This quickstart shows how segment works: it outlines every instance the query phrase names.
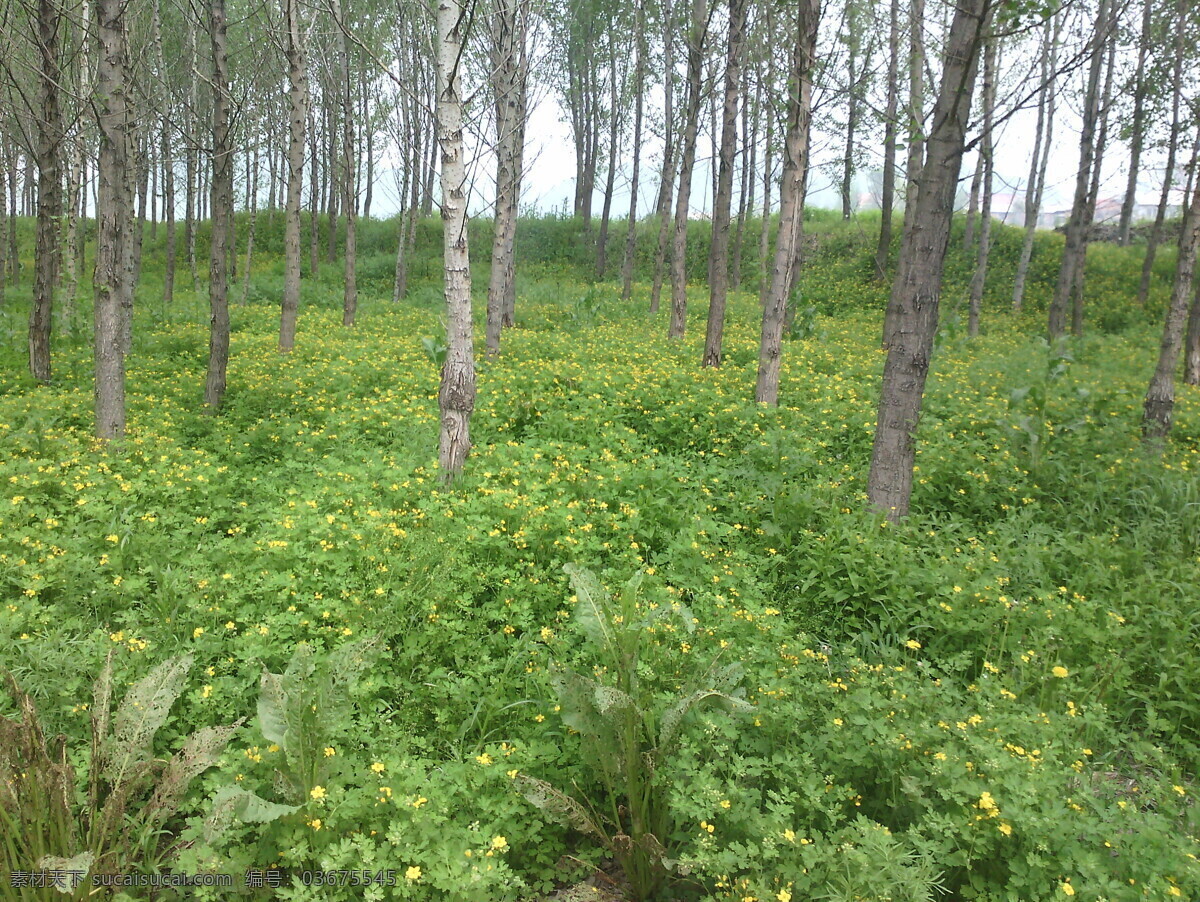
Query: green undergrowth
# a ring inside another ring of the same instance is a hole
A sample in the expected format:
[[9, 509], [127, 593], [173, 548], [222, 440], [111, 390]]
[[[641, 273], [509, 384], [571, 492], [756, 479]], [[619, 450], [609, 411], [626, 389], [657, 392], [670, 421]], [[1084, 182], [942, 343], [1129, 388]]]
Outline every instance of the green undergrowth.
[[[232, 873], [278, 865], [291, 871], [279, 890], [238, 888], [247, 898], [532, 900], [593, 875], [611, 857], [633, 863], [657, 899], [1197, 899], [1195, 779], [1200, 733], [1196, 587], [1200, 582], [1200, 394], [1181, 386], [1173, 439], [1160, 457], [1138, 441], [1141, 398], [1156, 348], [1155, 310], [1135, 311], [1103, 279], [1127, 285], [1131, 255], [1097, 254], [1097, 300], [1128, 318], [1055, 349], [1036, 337], [1041, 315], [1012, 318], [997, 283], [977, 340], [948, 320], [937, 346], [921, 427], [912, 517], [897, 527], [866, 511], [865, 490], [878, 391], [881, 290], [864, 270], [862, 243], [816, 252], [801, 292], [814, 309], [784, 351], [779, 409], [753, 404], [759, 310], [755, 295], [734, 293], [722, 368], [699, 369], [706, 292], [695, 286], [686, 340], [669, 344], [641, 281], [627, 304], [612, 283], [588, 283], [565, 267], [528, 272], [500, 358], [482, 361], [467, 473], [447, 487], [436, 468], [437, 374], [422, 340], [440, 333], [438, 290], [419, 278], [401, 306], [368, 280], [357, 327], [341, 329], [335, 268], [309, 284], [295, 352], [276, 353], [275, 259], [265, 258], [246, 307], [234, 306], [229, 393], [218, 417], [200, 409], [207, 343], [203, 296], [185, 286], [172, 308], [155, 304], [155, 271], [148, 268], [129, 368], [129, 438], [107, 450], [90, 440], [92, 392], [88, 342], [59, 330], [53, 385], [33, 388], [21, 371], [19, 316], [11, 310], [0, 388], [0, 661], [36, 705], [47, 736], [66, 733], [70, 750], [87, 748], [95, 682], [110, 651], [117, 694], [169, 659], [191, 662], [153, 742], [165, 761], [200, 729], [247, 721], [187, 788], [141, 868]], [[582, 618], [567, 564], [594, 574], [589, 597], [614, 596], [640, 571], [616, 645]], [[677, 699], [711, 688], [731, 704], [693, 706], [668, 744], [659, 726]], [[305, 886], [300, 873], [352, 869], [386, 876], [365, 886]], [[654, 834], [613, 832], [645, 799]], [[228, 890], [193, 889], [187, 898], [233, 899]], [[593, 832], [563, 800], [593, 809]]]

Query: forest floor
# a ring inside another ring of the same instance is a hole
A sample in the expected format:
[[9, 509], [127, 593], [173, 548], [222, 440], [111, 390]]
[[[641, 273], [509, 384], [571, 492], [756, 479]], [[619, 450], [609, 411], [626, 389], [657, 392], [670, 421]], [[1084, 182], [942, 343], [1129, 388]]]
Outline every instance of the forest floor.
[[[655, 899], [1200, 899], [1195, 778], [1199, 743], [1200, 391], [1181, 385], [1172, 440], [1160, 454], [1139, 442], [1141, 401], [1157, 349], [1157, 325], [1134, 318], [1052, 349], [1036, 335], [1040, 320], [989, 312], [983, 335], [969, 340], [950, 312], [939, 340], [920, 430], [912, 517], [895, 527], [866, 509], [865, 494], [880, 371], [878, 289], [858, 283], [843, 306], [816, 299], [785, 346], [779, 409], [754, 405], [758, 299], [734, 293], [722, 367], [700, 369], [706, 291], [696, 285], [685, 341], [667, 342], [664, 313], [648, 317], [645, 284], [624, 304], [617, 286], [546, 272], [525, 279], [500, 358], [482, 360], [467, 471], [449, 487], [436, 471], [437, 371], [421, 339], [440, 334], [436, 289], [394, 307], [368, 285], [356, 328], [343, 329], [332, 301], [305, 308], [294, 353], [277, 354], [278, 312], [268, 290], [235, 307], [228, 395], [217, 417], [200, 409], [208, 337], [200, 297], [142, 309], [128, 371], [129, 439], [109, 450], [93, 442], [90, 343], [76, 336], [55, 345], [55, 383], [35, 388], [21, 370], [19, 307], [3, 311], [7, 344], [0, 377], [0, 663], [33, 698], [48, 734], [63, 733], [80, 788], [89, 769], [93, 686], [111, 654], [114, 721], [101, 761], [126, 748], [149, 778], [131, 787], [125, 815], [137, 828], [101, 841], [81, 787], [73, 855], [90, 843], [111, 869], [235, 874], [285, 867], [282, 889], [238, 888], [253, 899], [541, 899], [586, 879], [607, 892], [623, 885], [610, 865], [633, 808], [648, 798], [662, 854], [647, 841], [641, 863], [671, 861]], [[230, 737], [205, 736], [212, 760], [160, 822], [149, 819], [155, 767], [200, 729], [244, 721]], [[187, 898], [232, 899], [231, 890], [191, 889]], [[35, 847], [7, 846], [10, 871]], [[830, 268], [826, 287], [850, 278]]]

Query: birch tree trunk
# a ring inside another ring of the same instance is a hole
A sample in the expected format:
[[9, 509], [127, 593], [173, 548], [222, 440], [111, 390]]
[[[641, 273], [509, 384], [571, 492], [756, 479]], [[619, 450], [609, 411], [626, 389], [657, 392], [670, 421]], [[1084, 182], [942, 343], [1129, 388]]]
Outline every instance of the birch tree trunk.
[[[260, 148], [256, 145], [253, 154], [253, 160], [248, 181], [249, 209], [249, 220], [247, 230], [246, 255], [245, 265], [242, 275], [242, 294], [240, 302], [244, 307], [247, 303], [251, 280], [251, 271], [255, 239], [259, 184], [260, 162]], [[298, 233], [297, 235], [297, 272], [298, 270]]]
[[670, 212], [675, 178], [674, 145], [674, 24], [672, 0], [663, 0], [664, 83], [664, 147], [656, 212], [659, 227], [649, 310], [651, 314], [657, 313], [659, 309], [665, 269], [670, 231]]
[[797, 10], [796, 31], [793, 46], [788, 98], [788, 126], [784, 146], [783, 170], [780, 187], [779, 224], [773, 261], [770, 288], [763, 311], [755, 401], [772, 406], [777, 405], [782, 351], [782, 336], [790, 291], [795, 281], [795, 272], [804, 208], [804, 194], [809, 157], [809, 137], [812, 107], [812, 69], [815, 62], [817, 34], [820, 18], [820, 0], [801, 0]]
[[1053, 138], [1053, 128], [1057, 97], [1056, 82], [1057, 58], [1061, 19], [1053, 18], [1047, 20], [1044, 27], [1041, 57], [1040, 82], [1035, 138], [1024, 202], [1024, 238], [1015, 274], [1012, 306], [1015, 312], [1020, 312], [1023, 306], [1025, 287], [1041, 207]]
[[721, 363], [724, 325], [728, 287], [730, 223], [735, 159], [742, 47], [746, 15], [746, 0], [729, 0], [729, 17], [720, 150], [720, 161], [712, 224], [710, 301], [702, 366], [718, 367]]
[[209, 0], [209, 32], [213, 66], [212, 83], [213, 127], [212, 131], [211, 230], [209, 299], [210, 303], [210, 335], [209, 358], [204, 397], [205, 406], [214, 411], [220, 407], [226, 387], [230, 340], [230, 322], [228, 302], [228, 247], [229, 224], [232, 217], [233, 173], [233, 152], [229, 122], [229, 79], [228, 74], [225, 0]]
[[[1158, 361], [1144, 400], [1143, 439], [1152, 442], [1162, 442], [1171, 430], [1175, 397], [1174, 379], [1192, 287], [1198, 240], [1200, 240], [1200, 177], [1193, 177], [1192, 195], [1185, 211], [1178, 242], [1178, 253], [1172, 295], [1165, 320]], [[1194, 152], [1192, 162], [1193, 172], [1198, 160]], [[1197, 146], [1200, 150], [1200, 135]]]
[[994, 177], [994, 120], [998, 47], [995, 39], [989, 41], [984, 51], [983, 104], [983, 132], [980, 146], [981, 186], [979, 240], [976, 263], [969, 290], [968, 336], [973, 337], [978, 336], [983, 295], [986, 282], [991, 246], [992, 218], [992, 200]]
[[881, 225], [875, 260], [877, 278], [882, 282], [886, 277], [892, 237], [895, 182], [898, 92], [897, 82], [899, 65], [899, 0], [890, 0], [886, 98], [884, 117], [884, 156], [881, 193]]
[[1080, 159], [1071, 214], [1066, 226], [1066, 239], [1057, 283], [1049, 311], [1048, 332], [1052, 341], [1061, 337], [1066, 332], [1068, 307], [1085, 254], [1090, 224], [1088, 215], [1092, 169], [1095, 161], [1095, 133], [1099, 117], [1101, 78], [1105, 57], [1104, 49], [1108, 38], [1111, 0], [1101, 0], [1095, 31], [1091, 44], [1091, 59], [1084, 105], [1080, 144]]
[[637, 233], [637, 215], [644, 105], [645, 65], [645, 23], [644, 0], [636, 0], [634, 45], [635, 97], [633, 144], [633, 160], [631, 177], [628, 225], [622, 267], [622, 300], [628, 300], [631, 296]]
[[683, 142], [675, 215], [671, 265], [672, 285], [672, 301], [668, 337], [674, 339], [682, 338], [686, 329], [687, 289], [686, 254], [688, 213], [702, 102], [702, 76], [703, 56], [707, 25], [707, 0], [693, 0], [688, 43], [688, 90], [685, 108]]
[[357, 241], [356, 229], [357, 219], [357, 205], [356, 182], [359, 166], [355, 142], [354, 112], [355, 108], [355, 95], [351, 77], [350, 61], [345, 38], [345, 24], [340, 0], [332, 0], [332, 8], [336, 26], [334, 30], [340, 73], [342, 93], [342, 206], [346, 222], [344, 262], [343, 326], [354, 327], [357, 307], [356, 257]]
[[122, 248], [129, 219], [124, 173], [127, 163], [126, 107], [127, 103], [125, 29], [125, 0], [95, 0], [94, 11], [98, 49], [96, 95], [99, 129], [98, 179], [96, 212], [97, 224], [97, 246], [93, 285], [94, 332], [93, 337], [95, 434], [105, 441], [124, 436], [126, 423], [124, 354], [121, 332], [121, 295], [123, 291]]
[[297, 324], [301, 275], [301, 206], [305, 141], [305, 128], [308, 115], [308, 86], [307, 65], [300, 18], [299, 0], [284, 0], [284, 15], [287, 32], [285, 51], [288, 65], [289, 137], [287, 160], [288, 168], [284, 239], [285, 265], [280, 324], [279, 351], [288, 353], [294, 346]]
[[964, 0], [956, 6], [946, 42], [940, 88], [933, 112], [926, 158], [920, 172], [916, 201], [909, 209], [890, 301], [889, 330], [885, 336], [887, 352], [868, 485], [868, 503], [895, 522], [907, 514], [911, 496], [916, 433], [937, 322], [941, 281], [976, 74], [981, 35], [990, 12], [990, 0]]
[[461, 471], [470, 448], [470, 420], [476, 394], [471, 307], [471, 277], [469, 265], [462, 102], [460, 92], [460, 70], [465, 29], [469, 20], [466, 9], [456, 0], [439, 0], [437, 9], [439, 86], [437, 108], [441, 171], [445, 298], [447, 305], [447, 351], [441, 374], [438, 399], [440, 415], [439, 464], [446, 480], [450, 480]]
[[39, 0], [37, 8], [37, 42], [39, 53], [39, 86], [40, 114], [37, 121], [38, 138], [37, 153], [38, 181], [37, 206], [37, 229], [33, 296], [29, 322], [29, 370], [36, 380], [45, 384], [51, 380], [50, 342], [52, 325], [53, 296], [59, 269], [59, 225], [62, 214], [61, 157], [62, 153], [62, 120], [59, 105], [61, 77], [59, 61], [59, 33], [62, 13], [57, 0]]
[[514, 250], [519, 196], [519, 181], [523, 151], [528, 67], [527, 50], [528, 7], [525, 0], [496, 0], [492, 18], [491, 75], [496, 117], [497, 189], [486, 322], [486, 348], [489, 356], [498, 355], [508, 289], [515, 276]]

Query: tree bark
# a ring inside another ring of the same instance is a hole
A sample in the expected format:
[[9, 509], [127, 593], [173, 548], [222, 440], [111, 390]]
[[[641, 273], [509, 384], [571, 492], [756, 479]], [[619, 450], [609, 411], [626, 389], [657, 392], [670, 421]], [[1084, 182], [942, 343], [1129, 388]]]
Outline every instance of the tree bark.
[[439, 0], [437, 9], [439, 86], [437, 108], [439, 146], [441, 150], [441, 172], [445, 295], [447, 304], [447, 351], [441, 374], [438, 399], [440, 415], [439, 465], [447, 482], [460, 473], [470, 449], [470, 421], [476, 394], [471, 307], [471, 276], [469, 264], [462, 102], [460, 92], [460, 68], [468, 14], [457, 0]]
[[909, 94], [908, 101], [909, 135], [906, 167], [905, 228], [907, 228], [910, 210], [917, 205], [919, 187], [919, 177], [923, 169], [925, 141], [924, 136], [924, 77], [925, 57], [924, 32], [925, 0], [910, 0], [909, 43]]
[[622, 301], [631, 298], [633, 272], [636, 252], [638, 196], [640, 173], [642, 134], [644, 111], [645, 63], [645, 21], [644, 0], [636, 0], [634, 42], [635, 98], [632, 166], [628, 223], [622, 267]]
[[1187, 385], [1200, 385], [1200, 285], [1196, 285], [1194, 292], [1189, 315], [1184, 350], [1184, 380]]
[[228, 74], [225, 0], [209, 0], [209, 33], [213, 63], [212, 86], [213, 115], [211, 201], [212, 214], [210, 260], [210, 333], [209, 360], [204, 397], [205, 406], [214, 411], [220, 407], [226, 387], [230, 340], [230, 323], [228, 303], [227, 243], [232, 210], [233, 184], [233, 151], [229, 122], [229, 81]]
[[186, 42], [188, 58], [188, 103], [184, 113], [185, 133], [185, 209], [184, 238], [193, 291], [198, 287], [198, 272], [196, 254], [196, 216], [198, 181], [198, 107], [197, 62], [198, 54], [196, 30], [191, 15], [184, 15], [186, 22]]
[[313, 100], [311, 93], [306, 95], [308, 100], [307, 119], [309, 138], [310, 174], [309, 221], [309, 269], [310, 278], [317, 278], [320, 264], [319, 241], [319, 216], [321, 203], [319, 154], [318, 150], [319, 144], [316, 132], [316, 120], [312, 110]]
[[[1192, 164], [1193, 178], [1192, 194], [1181, 225], [1173, 290], [1164, 325], [1158, 361], [1144, 400], [1143, 438], [1151, 442], [1160, 442], [1166, 438], [1172, 427], [1175, 393], [1174, 379], [1189, 301], [1191, 297], [1198, 241], [1200, 241], [1200, 177], [1195, 176], [1197, 154], [1193, 153]], [[1200, 151], [1200, 135], [1196, 147]]]
[[887, 352], [868, 486], [868, 503], [895, 522], [908, 513], [911, 495], [916, 433], [937, 322], [940, 287], [975, 80], [981, 36], [986, 18], [990, 17], [990, 0], [966, 0], [958, 4], [947, 36], [940, 88], [933, 112], [925, 162], [920, 171], [916, 202], [909, 209], [890, 301], [889, 332], [885, 335]]
[[789, 296], [794, 284], [804, 209], [804, 195], [809, 157], [809, 137], [812, 108], [812, 69], [815, 62], [817, 34], [820, 17], [819, 0], [802, 0], [797, 10], [796, 29], [792, 53], [788, 98], [788, 126], [785, 138], [779, 209], [780, 223], [775, 247], [770, 288], [763, 311], [755, 401], [776, 407], [778, 400], [783, 331]]
[[1025, 286], [1041, 207], [1053, 138], [1053, 128], [1057, 97], [1056, 84], [1057, 58], [1061, 19], [1053, 18], [1045, 21], [1041, 57], [1040, 81], [1035, 138], [1024, 202], [1024, 237], [1015, 275], [1012, 305], [1014, 312], [1020, 312], [1023, 305]]
[[738, 215], [733, 243], [731, 281], [734, 290], [741, 289], [745, 223], [754, 202], [758, 119], [761, 108], [761, 80], [756, 82], [754, 103], [750, 103], [748, 84], [748, 68], [745, 63], [745, 51], [743, 42], [742, 77], [741, 92], [744, 99], [742, 105], [742, 164], [739, 189], [740, 193]]
[[496, 0], [492, 18], [491, 75], [496, 117], [497, 193], [494, 211], [493, 241], [486, 318], [486, 348], [489, 356], [498, 355], [508, 289], [515, 277], [514, 254], [519, 195], [519, 180], [522, 167], [528, 67], [526, 44], [529, 11], [525, 0]]
[[984, 51], [983, 104], [983, 130], [980, 147], [981, 187], [979, 239], [976, 262], [969, 293], [968, 336], [975, 337], [979, 332], [982, 302], [987, 275], [991, 246], [992, 218], [992, 200], [994, 176], [994, 119], [998, 46], [994, 39], [989, 41]]
[[618, 85], [618, 69], [613, 37], [610, 30], [609, 36], [610, 46], [610, 100], [609, 151], [604, 196], [601, 215], [601, 222], [597, 245], [596, 271], [598, 279], [604, 280], [607, 270], [607, 246], [616, 169], [620, 151], [621, 118]]
[[1083, 264], [1090, 226], [1089, 205], [1092, 170], [1095, 162], [1095, 133], [1098, 122], [1102, 71], [1106, 56], [1104, 52], [1109, 35], [1109, 17], [1112, 0], [1101, 0], [1095, 31], [1091, 44], [1091, 59], [1084, 105], [1080, 144], [1080, 160], [1072, 209], [1066, 228], [1066, 239], [1057, 283], [1049, 311], [1048, 332], [1052, 341], [1061, 337], [1066, 331], [1068, 306], [1075, 288], [1077, 275]]
[[703, 56], [707, 27], [707, 0], [692, 0], [691, 26], [688, 37], [688, 84], [679, 183], [676, 202], [671, 266], [672, 284], [672, 303], [668, 337], [674, 339], [682, 338], [686, 328], [687, 288], [686, 255], [688, 214], [702, 100], [702, 76]]
[[127, 237], [129, 199], [126, 194], [124, 172], [127, 166], [127, 105], [125, 29], [125, 0], [95, 0], [94, 11], [99, 51], [97, 65], [96, 97], [99, 126], [99, 156], [97, 168], [97, 250], [93, 281], [94, 319], [94, 404], [96, 436], [103, 440], [119, 439], [124, 435], [126, 422], [124, 353], [121, 331], [121, 295], [125, 289], [121, 246]]
[[301, 208], [306, 125], [309, 105], [307, 63], [301, 26], [299, 0], [284, 0], [284, 14], [287, 33], [285, 51], [288, 65], [289, 137], [287, 160], [287, 183], [284, 244], [285, 264], [280, 326], [279, 350], [286, 353], [294, 347], [298, 315], [301, 273]]
[[[247, 303], [251, 280], [251, 272], [255, 239], [258, 204], [260, 161], [260, 147], [256, 145], [253, 152], [253, 161], [248, 179], [249, 211], [249, 219], [247, 227], [246, 254], [245, 264], [242, 276], [242, 294], [240, 302], [244, 307]], [[297, 273], [299, 263], [298, 230], [297, 232], [297, 250], [296, 257]], [[285, 257], [287, 252], [285, 235]]]
[[742, 47], [746, 16], [746, 0], [729, 0], [729, 17], [720, 150], [720, 161], [712, 224], [710, 301], [702, 366], [717, 367], [721, 364], [724, 326], [728, 286], [730, 223], [735, 159]]
[[334, 31], [339, 62], [343, 109], [342, 114], [342, 206], [346, 221], [344, 263], [343, 325], [349, 327], [355, 324], [357, 305], [356, 259], [357, 251], [357, 202], [356, 186], [359, 164], [355, 143], [354, 115], [355, 105], [354, 87], [351, 80], [350, 62], [345, 37], [345, 27], [340, 0], [332, 0], [332, 8], [336, 24]]
[[1130, 241], [1133, 208], [1136, 200], [1137, 181], [1145, 136], [1146, 97], [1148, 88], [1145, 69], [1152, 38], [1153, 14], [1156, 5], [1145, 1], [1143, 11], [1137, 61], [1134, 72], [1134, 104], [1130, 126], [1130, 141], [1128, 178], [1120, 215], [1117, 240], [1120, 245], [1128, 245]]
[[662, 12], [663, 18], [664, 65], [663, 89], [664, 93], [664, 147], [656, 212], [659, 227], [649, 310], [651, 314], [658, 313], [665, 271], [670, 231], [670, 213], [675, 180], [674, 143], [674, 21], [672, 0], [663, 0]]
[[40, 57], [39, 74], [40, 113], [37, 124], [38, 131], [37, 164], [38, 169], [37, 228], [34, 290], [29, 323], [29, 370], [36, 380], [45, 384], [51, 380], [50, 342], [52, 325], [53, 296], [59, 269], [59, 225], [62, 214], [61, 164], [63, 133], [59, 101], [61, 77], [59, 58], [59, 34], [62, 12], [57, 0], [39, 0], [37, 8], [37, 43]]
[[892, 220], [894, 207], [897, 127], [899, 49], [900, 45], [899, 28], [899, 0], [890, 0], [889, 11], [889, 30], [886, 99], [884, 117], [884, 157], [881, 196], [881, 225], [875, 260], [877, 278], [881, 281], [886, 278], [893, 228]]

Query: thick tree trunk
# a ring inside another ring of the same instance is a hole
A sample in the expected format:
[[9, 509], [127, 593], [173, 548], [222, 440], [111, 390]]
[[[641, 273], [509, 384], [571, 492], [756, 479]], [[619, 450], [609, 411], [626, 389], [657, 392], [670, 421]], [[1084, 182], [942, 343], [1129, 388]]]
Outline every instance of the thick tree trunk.
[[688, 214], [701, 108], [703, 54], [707, 27], [707, 0], [693, 0], [690, 31], [688, 37], [688, 84], [679, 183], [676, 200], [671, 266], [672, 284], [672, 302], [668, 337], [673, 339], [682, 338], [686, 329], [687, 288], [686, 255]]
[[630, 190], [630, 202], [627, 231], [622, 266], [622, 301], [631, 298], [633, 272], [636, 252], [638, 196], [640, 173], [642, 133], [644, 112], [645, 58], [645, 16], [643, 0], [636, 0], [635, 49], [635, 99], [633, 145], [633, 159]]
[[300, 16], [299, 0], [284, 0], [284, 14], [287, 32], [285, 51], [288, 63], [289, 137], [287, 160], [287, 183], [284, 238], [285, 264], [280, 326], [279, 348], [281, 352], [290, 351], [294, 345], [297, 326], [301, 275], [301, 208], [306, 125], [309, 105], [307, 67]]
[[1056, 84], [1057, 56], [1061, 19], [1048, 19], [1044, 26], [1040, 73], [1041, 88], [1039, 92], [1035, 138], [1024, 202], [1024, 237], [1015, 275], [1012, 305], [1014, 312], [1020, 312], [1023, 306], [1025, 287], [1041, 207], [1053, 138], [1053, 128], [1057, 97]]
[[52, 323], [53, 296], [59, 269], [59, 225], [62, 214], [61, 164], [63, 136], [59, 99], [61, 76], [59, 61], [59, 34], [62, 11], [57, 0], [39, 0], [37, 8], [37, 42], [40, 58], [39, 71], [40, 115], [37, 122], [38, 134], [37, 161], [38, 172], [37, 225], [34, 290], [29, 323], [29, 370], [36, 380], [45, 384], [51, 380], [50, 342]]
[[127, 106], [125, 28], [125, 0], [95, 0], [95, 26], [99, 46], [95, 101], [97, 105], [99, 128], [99, 147], [97, 201], [97, 247], [93, 286], [94, 296], [94, 404], [96, 437], [106, 441], [124, 436], [126, 423], [124, 354], [121, 332], [121, 295], [126, 289], [122, 267], [123, 251], [121, 246], [127, 237], [129, 199], [125, 191], [125, 170], [127, 166]]
[[1066, 239], [1057, 283], [1049, 311], [1048, 330], [1051, 341], [1060, 338], [1066, 331], [1068, 306], [1075, 288], [1078, 274], [1083, 265], [1090, 227], [1089, 206], [1092, 171], [1095, 161], [1095, 135], [1100, 109], [1101, 78], [1106, 56], [1104, 51], [1109, 37], [1109, 14], [1112, 0], [1102, 0], [1091, 45], [1092, 54], [1084, 103], [1080, 145], [1080, 160], [1072, 209], [1066, 228]]
[[212, 214], [210, 260], [210, 337], [209, 360], [204, 397], [205, 406], [215, 411], [219, 408], [225, 393], [230, 341], [230, 323], [228, 303], [227, 243], [232, 210], [233, 184], [233, 151], [229, 123], [229, 83], [228, 74], [225, 0], [210, 0], [209, 15], [209, 32], [213, 64], [212, 85], [213, 113], [211, 203]]
[[804, 208], [804, 195], [809, 158], [809, 137], [812, 107], [812, 69], [815, 62], [817, 34], [820, 17], [819, 0], [802, 0], [798, 8], [789, 82], [788, 107], [788, 129], [785, 137], [783, 168], [780, 190], [780, 223], [776, 241], [770, 288], [763, 311], [755, 401], [772, 406], [777, 405], [782, 351], [782, 337], [789, 296], [795, 282]]
[[976, 262], [969, 293], [968, 336], [973, 337], [978, 336], [983, 295], [986, 282], [991, 246], [992, 216], [992, 200], [994, 177], [994, 143], [993, 138], [998, 47], [996, 39], [989, 41], [984, 51], [983, 104], [983, 130], [980, 147], [980, 163], [982, 171], [980, 210], [979, 243]]
[[710, 301], [702, 366], [718, 367], [721, 363], [725, 314], [728, 287], [730, 223], [735, 159], [742, 47], [746, 17], [746, 0], [729, 0], [729, 17], [720, 150], [720, 161], [712, 224]]
[[924, 80], [925, 58], [924, 31], [925, 0], [910, 0], [909, 41], [909, 88], [908, 107], [909, 132], [906, 168], [905, 225], [907, 229], [911, 209], [915, 208], [918, 200], [919, 178], [923, 168], [925, 143], [924, 132]]
[[947, 36], [940, 89], [931, 120], [926, 160], [920, 172], [916, 203], [910, 206], [889, 305], [892, 309], [886, 341], [887, 353], [868, 486], [869, 504], [895, 522], [907, 514], [911, 496], [916, 433], [937, 322], [941, 281], [976, 74], [981, 34], [990, 10], [990, 0], [964, 0], [957, 7]]
[[884, 156], [881, 193], [881, 226], [875, 258], [876, 275], [881, 282], [886, 276], [892, 238], [897, 140], [898, 77], [900, 44], [899, 27], [899, 0], [890, 0], [889, 11], [889, 31], [886, 96], [884, 119]]
[[437, 9], [438, 43], [437, 47], [439, 84], [437, 108], [438, 135], [441, 152], [441, 170], [445, 298], [447, 303], [447, 351], [441, 374], [438, 399], [440, 412], [439, 463], [445, 479], [450, 480], [461, 471], [470, 448], [470, 419], [474, 406], [476, 391], [471, 308], [471, 276], [469, 264], [462, 102], [459, 90], [462, 47], [469, 16], [457, 0], [439, 0]]
[[[1157, 366], [1149, 384], [1144, 403], [1143, 436], [1147, 441], [1162, 441], [1169, 433], [1172, 425], [1175, 396], [1174, 378], [1192, 291], [1198, 241], [1200, 237], [1200, 177], [1194, 177], [1190, 202], [1185, 212], [1178, 242], [1178, 253], [1172, 294], [1165, 321]], [[1193, 153], [1192, 168], [1194, 172], [1197, 160]]]

